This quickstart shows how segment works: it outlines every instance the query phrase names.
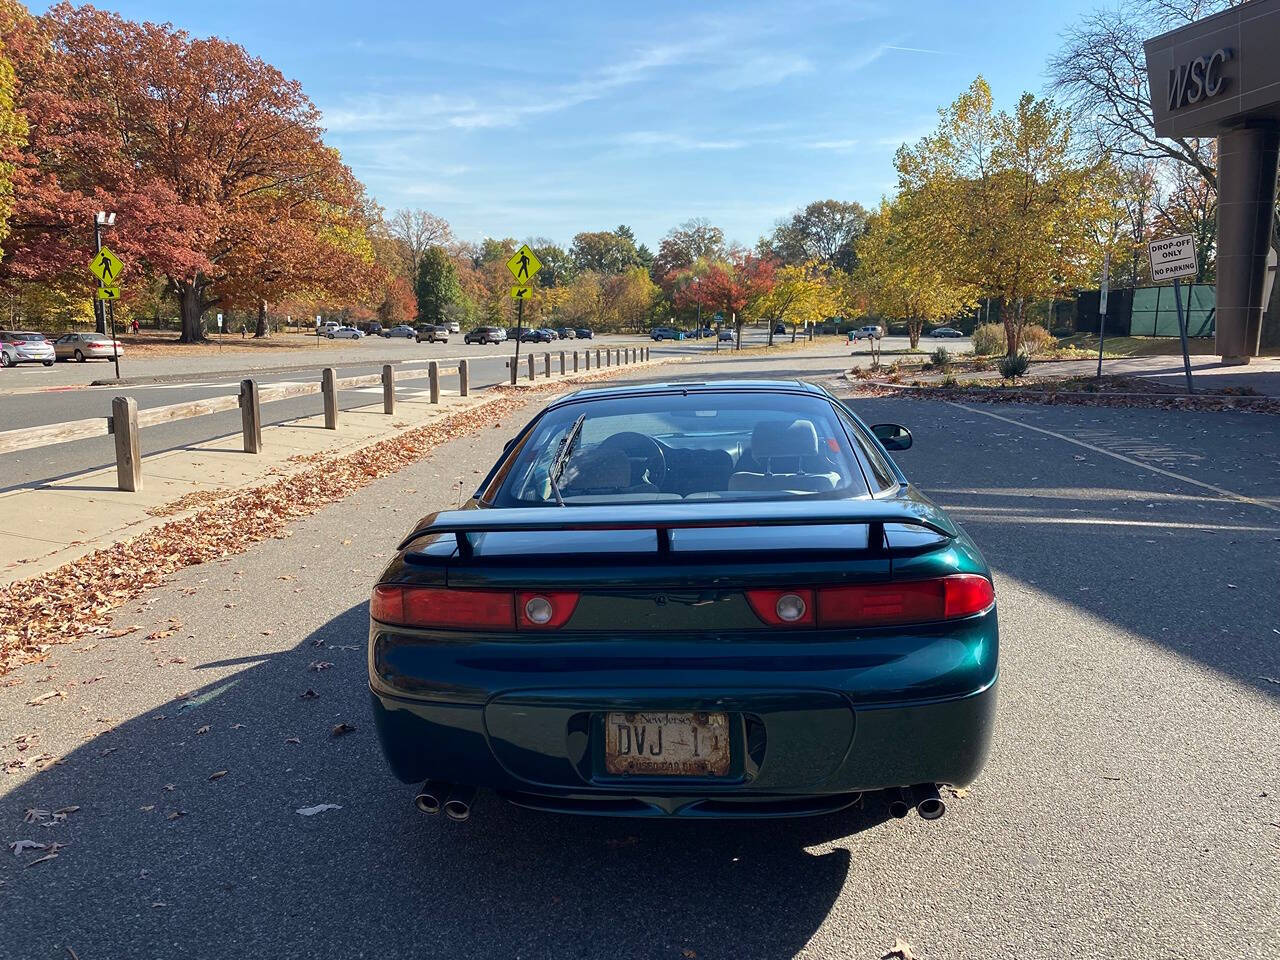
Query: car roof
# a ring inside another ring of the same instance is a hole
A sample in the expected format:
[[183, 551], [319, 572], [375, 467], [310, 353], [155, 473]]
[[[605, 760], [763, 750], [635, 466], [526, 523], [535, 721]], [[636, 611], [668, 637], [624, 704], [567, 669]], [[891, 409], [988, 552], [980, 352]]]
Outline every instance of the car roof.
[[568, 403], [599, 399], [610, 399], [622, 397], [639, 397], [673, 392], [692, 393], [754, 392], [763, 394], [772, 393], [802, 393], [824, 398], [828, 396], [821, 388], [802, 380], [796, 379], [782, 380], [745, 379], [741, 380], [719, 380], [712, 382], [681, 382], [615, 385], [582, 389], [558, 398], [548, 405], [549, 409]]

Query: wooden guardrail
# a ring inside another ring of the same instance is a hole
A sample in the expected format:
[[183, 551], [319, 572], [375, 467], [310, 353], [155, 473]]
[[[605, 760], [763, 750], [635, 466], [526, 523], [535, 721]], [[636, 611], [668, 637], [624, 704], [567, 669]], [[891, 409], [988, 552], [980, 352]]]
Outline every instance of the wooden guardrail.
[[[456, 375], [459, 396], [469, 396], [469, 360], [463, 359], [452, 365], [430, 360], [425, 371], [397, 374], [394, 366], [386, 363], [380, 373], [338, 379], [335, 368], [323, 368], [320, 381], [261, 386], [252, 378], [241, 381], [239, 393], [138, 410], [134, 397], [114, 397], [110, 415], [48, 425], [0, 431], [0, 454], [109, 435], [114, 436], [118, 486], [123, 491], [137, 491], [143, 489], [140, 429], [240, 408], [244, 451], [257, 454], [263, 450], [261, 404], [321, 393], [326, 429], [339, 430], [340, 411], [337, 397], [340, 391], [382, 385], [384, 415], [396, 412], [396, 383], [427, 379], [429, 402], [439, 404], [441, 399], [440, 377]], [[648, 348], [617, 350], [605, 349], [606, 364], [641, 362], [649, 358]], [[543, 354], [543, 377], [552, 377], [552, 353]], [[528, 380], [535, 379], [535, 354], [527, 354]], [[559, 375], [569, 373], [566, 352], [559, 352]], [[584, 370], [591, 370], [591, 350], [583, 351]], [[579, 373], [579, 353], [572, 352], [572, 373]], [[517, 379], [517, 365], [508, 360], [513, 385]], [[596, 349], [596, 367], [601, 366], [601, 349]]]

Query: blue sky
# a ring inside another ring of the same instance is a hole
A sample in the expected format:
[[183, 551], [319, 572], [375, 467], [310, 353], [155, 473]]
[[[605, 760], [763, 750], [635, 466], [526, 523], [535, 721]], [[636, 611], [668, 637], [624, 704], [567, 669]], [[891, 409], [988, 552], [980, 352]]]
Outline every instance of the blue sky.
[[243, 45], [301, 83], [326, 116], [328, 138], [384, 207], [424, 207], [447, 218], [463, 239], [546, 236], [566, 244], [575, 232], [629, 224], [652, 248], [671, 226], [696, 215], [722, 226], [729, 238], [750, 244], [788, 213], [813, 200], [829, 197], [872, 204], [895, 185], [891, 159], [896, 146], [933, 128], [937, 107], [955, 97], [981, 71], [1001, 103], [1009, 104], [1025, 89], [1042, 93], [1044, 57], [1057, 47], [1060, 30], [1100, 0], [900, 3], [888, 0], [782, 3], [646, 3], [642, 5], [550, 3], [369, 3], [134, 0], [103, 5], [136, 20], [168, 20], [196, 35], [215, 34]]

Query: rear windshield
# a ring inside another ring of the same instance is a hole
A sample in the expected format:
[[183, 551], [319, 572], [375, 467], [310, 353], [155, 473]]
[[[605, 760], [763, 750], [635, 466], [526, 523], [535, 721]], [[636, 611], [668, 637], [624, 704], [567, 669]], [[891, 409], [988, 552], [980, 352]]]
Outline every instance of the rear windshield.
[[557, 505], [550, 472], [562, 443], [580, 416], [582, 423], [558, 477], [559, 491], [566, 505], [668, 501], [834, 499], [869, 496], [868, 487], [847, 435], [831, 403], [817, 396], [724, 392], [612, 398], [564, 405], [543, 415], [483, 496], [495, 506]]
[[3, 338], [12, 341], [22, 341], [35, 342], [42, 341], [46, 338], [42, 334], [22, 332], [9, 332], [3, 334]]

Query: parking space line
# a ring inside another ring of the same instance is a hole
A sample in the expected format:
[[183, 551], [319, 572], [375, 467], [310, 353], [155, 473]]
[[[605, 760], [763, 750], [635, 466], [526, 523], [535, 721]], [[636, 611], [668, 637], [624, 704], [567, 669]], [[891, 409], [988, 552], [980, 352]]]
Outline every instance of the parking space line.
[[1263, 508], [1280, 514], [1280, 506], [1272, 504], [1147, 463], [1110, 451], [1095, 445], [1054, 431], [960, 403], [948, 400], [947, 404], [970, 413], [979, 414], [1022, 428], [1032, 430], [1154, 473], [1211, 491], [1225, 498]]

